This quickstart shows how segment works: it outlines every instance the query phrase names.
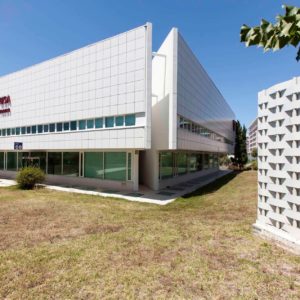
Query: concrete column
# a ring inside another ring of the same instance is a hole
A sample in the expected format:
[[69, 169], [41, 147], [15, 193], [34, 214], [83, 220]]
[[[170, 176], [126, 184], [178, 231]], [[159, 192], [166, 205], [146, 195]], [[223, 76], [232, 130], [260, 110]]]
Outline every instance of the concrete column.
[[133, 189], [134, 191], [138, 191], [139, 189], [139, 152], [140, 151], [136, 150], [132, 153], [132, 159], [133, 163], [132, 167], [133, 175], [132, 173], [133, 179]]

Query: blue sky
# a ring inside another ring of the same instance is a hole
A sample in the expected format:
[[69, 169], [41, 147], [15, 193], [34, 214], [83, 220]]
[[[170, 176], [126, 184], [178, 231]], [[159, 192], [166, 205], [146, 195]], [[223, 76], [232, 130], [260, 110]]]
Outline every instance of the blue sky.
[[[272, 85], [299, 75], [300, 64], [295, 61], [296, 48], [289, 48], [275, 53], [271, 52], [264, 54], [262, 50], [253, 47], [247, 49], [239, 41], [239, 32], [241, 24], [257, 25], [261, 18], [273, 21], [276, 14], [283, 13], [281, 5], [287, 2], [269, 0], [129, 0], [36, 0], [0, 0], [0, 75], [9, 73], [53, 57], [143, 24], [148, 21], [153, 23], [153, 49], [157, 48], [172, 27], [177, 27], [235, 112], [238, 119], [247, 126], [255, 118], [257, 109], [257, 92]], [[288, 4], [299, 5], [299, 1], [288, 0]]]

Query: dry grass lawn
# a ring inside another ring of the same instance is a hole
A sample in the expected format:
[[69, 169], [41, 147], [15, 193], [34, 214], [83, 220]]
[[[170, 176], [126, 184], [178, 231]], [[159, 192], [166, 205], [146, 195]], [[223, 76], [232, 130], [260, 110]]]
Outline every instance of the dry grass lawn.
[[285, 251], [271, 243], [253, 235], [250, 228], [256, 217], [256, 172], [245, 172], [236, 175], [230, 175], [188, 197], [182, 198], [165, 207], [90, 196], [61, 193], [48, 190], [20, 191], [15, 188], [0, 188], [0, 299], [8, 299], [149, 299], [300, 299], [300, 258]]

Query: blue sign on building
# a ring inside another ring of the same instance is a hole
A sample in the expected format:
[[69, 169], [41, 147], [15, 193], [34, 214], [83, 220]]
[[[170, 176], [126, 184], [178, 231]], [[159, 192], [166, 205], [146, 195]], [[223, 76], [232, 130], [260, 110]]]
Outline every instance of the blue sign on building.
[[14, 142], [14, 150], [23, 150], [23, 143], [19, 142]]

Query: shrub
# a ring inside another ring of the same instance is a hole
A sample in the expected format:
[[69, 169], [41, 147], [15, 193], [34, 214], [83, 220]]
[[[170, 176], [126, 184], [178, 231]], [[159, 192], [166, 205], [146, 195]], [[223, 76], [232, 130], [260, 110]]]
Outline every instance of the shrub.
[[252, 167], [251, 165], [252, 169], [253, 170], [258, 170], [257, 160], [254, 160], [252, 163]]
[[44, 172], [40, 169], [36, 167], [25, 167], [27, 168], [23, 168], [18, 174], [17, 177], [17, 181], [21, 189], [32, 189], [37, 185], [35, 184], [41, 183], [45, 180], [45, 176]]

